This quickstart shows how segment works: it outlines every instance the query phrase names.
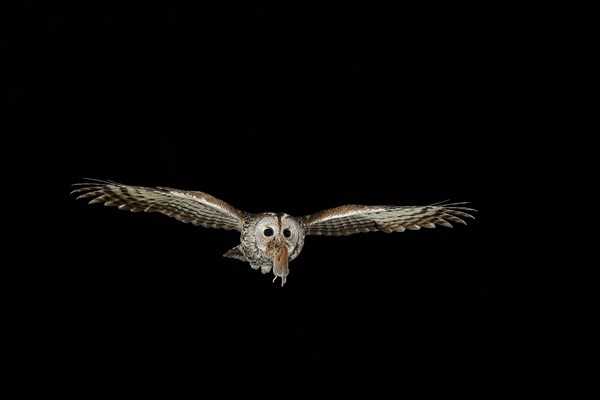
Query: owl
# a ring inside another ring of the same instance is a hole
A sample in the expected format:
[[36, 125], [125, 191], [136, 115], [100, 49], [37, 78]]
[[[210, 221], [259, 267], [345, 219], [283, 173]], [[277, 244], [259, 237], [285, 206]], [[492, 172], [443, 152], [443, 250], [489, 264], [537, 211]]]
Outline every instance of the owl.
[[200, 191], [191, 191], [162, 187], [147, 187], [126, 185], [111, 181], [87, 179], [86, 182], [74, 184], [77, 188], [71, 192], [79, 199], [90, 199], [89, 204], [99, 203], [134, 212], [158, 212], [183, 222], [209, 228], [217, 228], [240, 231], [240, 244], [226, 252], [223, 256], [247, 262], [256, 270], [260, 269], [263, 274], [274, 272], [273, 283], [279, 277], [283, 287], [289, 273], [289, 263], [301, 254], [307, 235], [342, 236], [363, 232], [402, 232], [408, 229], [433, 228], [437, 225], [452, 227], [451, 222], [465, 224], [464, 218], [475, 218], [470, 213], [477, 210], [463, 206], [468, 203], [438, 203], [425, 206], [367, 205], [349, 204], [298, 217], [276, 212], [253, 213], [242, 211], [211, 195]]

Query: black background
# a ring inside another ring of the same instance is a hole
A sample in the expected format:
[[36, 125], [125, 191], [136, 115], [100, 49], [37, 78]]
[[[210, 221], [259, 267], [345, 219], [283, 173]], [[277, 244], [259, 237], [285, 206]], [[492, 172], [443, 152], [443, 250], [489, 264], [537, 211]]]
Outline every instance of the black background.
[[[597, 219], [598, 151], [591, 143], [598, 111], [592, 59], [597, 55], [596, 24], [589, 9], [503, 2], [434, 2], [390, 5], [340, 2], [297, 3], [216, 2], [203, 5], [132, 2], [21, 2], [4, 7], [10, 15], [5, 50], [8, 114], [17, 119], [24, 155], [17, 164], [19, 188], [27, 199], [18, 234], [25, 275], [17, 302], [20, 390], [24, 398], [170, 398], [237, 391], [250, 395], [301, 393], [315, 398], [334, 393], [380, 393], [385, 399], [459, 395], [463, 398], [544, 398], [549, 394], [584, 399], [594, 391], [592, 305], [597, 287], [585, 249], [597, 245], [593, 235], [582, 228]], [[425, 204], [444, 200], [471, 201], [478, 218], [467, 226], [394, 234], [372, 233], [339, 238], [311, 236], [283, 288], [247, 265], [221, 255], [239, 242], [236, 232], [198, 228], [157, 214], [132, 214], [74, 200], [70, 185], [85, 177], [112, 179], [126, 184], [203, 190], [249, 212], [280, 211], [299, 216], [343, 204]]]

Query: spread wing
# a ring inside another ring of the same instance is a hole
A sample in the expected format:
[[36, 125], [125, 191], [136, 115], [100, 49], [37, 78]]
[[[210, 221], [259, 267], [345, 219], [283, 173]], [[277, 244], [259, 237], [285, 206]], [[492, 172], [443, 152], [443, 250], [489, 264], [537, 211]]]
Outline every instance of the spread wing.
[[321, 211], [301, 218], [307, 225], [307, 234], [335, 236], [348, 235], [363, 232], [381, 231], [386, 232], [402, 232], [407, 229], [416, 230], [422, 228], [433, 228], [437, 225], [452, 227], [451, 222], [465, 224], [464, 218], [475, 218], [469, 213], [477, 210], [463, 206], [467, 203], [452, 203], [442, 204], [441, 203], [425, 206], [381, 206], [347, 205]]
[[78, 188], [70, 193], [78, 195], [77, 199], [90, 198], [89, 204], [102, 203], [106, 206], [116, 206], [120, 209], [135, 212], [159, 212], [183, 222], [206, 227], [240, 231], [245, 213], [218, 199], [206, 193], [198, 191], [187, 191], [163, 187], [152, 188], [126, 185], [111, 181], [93, 180], [87, 182], [74, 184]]

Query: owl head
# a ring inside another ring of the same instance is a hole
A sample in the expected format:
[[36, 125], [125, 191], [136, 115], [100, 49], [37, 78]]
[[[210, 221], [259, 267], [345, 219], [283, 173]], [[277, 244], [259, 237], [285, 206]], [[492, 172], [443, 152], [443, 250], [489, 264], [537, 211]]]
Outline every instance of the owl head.
[[272, 268], [275, 278], [281, 277], [283, 285], [289, 272], [289, 261], [293, 260], [300, 252], [304, 244], [305, 228], [299, 220], [287, 214], [263, 213], [258, 215], [254, 222], [244, 229], [247, 232], [242, 232], [242, 246], [248, 260], [260, 266], [263, 273], [268, 273]]

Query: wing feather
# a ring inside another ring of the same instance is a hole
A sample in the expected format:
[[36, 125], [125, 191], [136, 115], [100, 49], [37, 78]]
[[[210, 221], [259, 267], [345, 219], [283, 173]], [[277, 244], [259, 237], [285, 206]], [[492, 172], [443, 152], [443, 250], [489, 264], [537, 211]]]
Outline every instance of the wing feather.
[[78, 199], [90, 199], [89, 204], [101, 203], [107, 206], [116, 206], [122, 210], [128, 210], [132, 212], [159, 212], [183, 222], [206, 227], [241, 231], [242, 220], [246, 214], [223, 201], [203, 192], [197, 191], [187, 191], [163, 187], [152, 188], [126, 185], [111, 181], [93, 180], [89, 179], [87, 182], [74, 184], [77, 188], [70, 193], [76, 194]]
[[466, 224], [463, 218], [475, 218], [471, 213], [477, 210], [463, 206], [465, 202], [444, 204], [440, 203], [426, 206], [381, 206], [347, 205], [321, 211], [314, 214], [302, 217], [303, 221], [307, 224], [307, 234], [335, 236], [348, 235], [363, 232], [381, 231], [386, 232], [402, 232], [407, 229], [412, 230], [417, 230], [421, 228], [433, 228], [437, 225], [452, 227], [451, 222], [455, 223]]

